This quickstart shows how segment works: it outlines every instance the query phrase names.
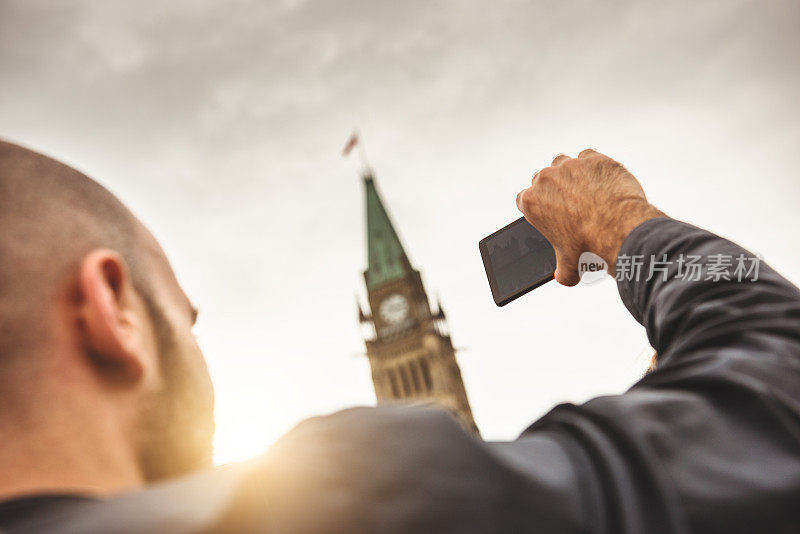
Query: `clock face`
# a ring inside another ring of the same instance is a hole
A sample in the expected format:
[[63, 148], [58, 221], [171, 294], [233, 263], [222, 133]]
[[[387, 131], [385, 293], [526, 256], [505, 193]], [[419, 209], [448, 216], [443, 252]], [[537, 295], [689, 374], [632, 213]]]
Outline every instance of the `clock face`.
[[379, 307], [379, 312], [382, 318], [389, 324], [395, 324], [400, 322], [407, 317], [409, 310], [409, 304], [407, 299], [403, 296], [399, 294], [392, 294], [385, 298], [381, 303]]

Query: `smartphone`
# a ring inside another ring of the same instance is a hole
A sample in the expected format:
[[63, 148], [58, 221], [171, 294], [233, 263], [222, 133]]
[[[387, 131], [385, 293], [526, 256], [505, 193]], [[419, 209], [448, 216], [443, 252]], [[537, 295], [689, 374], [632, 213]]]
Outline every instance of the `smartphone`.
[[479, 247], [493, 298], [497, 306], [503, 306], [547, 282], [554, 279], [556, 260], [554, 249], [544, 236], [522, 217], [479, 241]]

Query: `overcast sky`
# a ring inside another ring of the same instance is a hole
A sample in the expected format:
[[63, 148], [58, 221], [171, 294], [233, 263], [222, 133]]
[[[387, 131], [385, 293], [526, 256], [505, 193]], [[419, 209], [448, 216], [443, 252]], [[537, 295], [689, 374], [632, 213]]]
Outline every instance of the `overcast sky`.
[[381, 190], [413, 262], [421, 269], [430, 294], [442, 296], [477, 423], [489, 439], [510, 439], [556, 403], [622, 392], [641, 374], [651, 353], [643, 330], [624, 310], [612, 281], [570, 289], [550, 283], [504, 308], [494, 307], [476, 245], [479, 239], [518, 217], [514, 195], [556, 154], [592, 146], [622, 161], [641, 180], [651, 200], [668, 213], [738, 240], [795, 282], [800, 282], [800, 111], [800, 6], [797, 2], [449, 1], [183, 1], [161, 2], [0, 0], [0, 135], [70, 163], [112, 189], [149, 225], [166, 249], [187, 292], [200, 308], [198, 331], [218, 391], [217, 461], [242, 459], [259, 452], [303, 417], [375, 400], [355, 312], [354, 293], [362, 295], [365, 260], [363, 194], [355, 161], [342, 160], [339, 153], [353, 127], [359, 127]]

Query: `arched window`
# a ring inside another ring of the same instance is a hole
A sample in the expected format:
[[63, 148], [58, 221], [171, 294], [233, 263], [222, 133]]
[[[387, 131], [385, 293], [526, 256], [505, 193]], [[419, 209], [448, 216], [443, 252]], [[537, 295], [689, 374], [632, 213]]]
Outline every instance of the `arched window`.
[[411, 376], [415, 393], [422, 393], [423, 391], [422, 379], [421, 379], [416, 360], [410, 360], [408, 364], [409, 372]]
[[405, 396], [409, 396], [412, 394], [411, 383], [410, 379], [408, 375], [408, 370], [406, 366], [400, 365], [397, 369], [400, 374], [401, 381], [403, 386], [403, 391]]
[[386, 372], [388, 376], [391, 387], [392, 396], [395, 398], [400, 398], [400, 390], [395, 373], [393, 369], [387, 369]]
[[422, 371], [423, 380], [425, 384], [426, 389], [429, 393], [433, 391], [433, 385], [431, 376], [429, 366], [427, 359], [423, 357], [419, 359], [419, 364]]

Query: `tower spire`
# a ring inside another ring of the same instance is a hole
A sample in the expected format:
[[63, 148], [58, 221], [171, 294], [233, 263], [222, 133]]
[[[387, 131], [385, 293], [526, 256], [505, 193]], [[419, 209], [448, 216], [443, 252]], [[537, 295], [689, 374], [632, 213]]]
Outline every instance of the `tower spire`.
[[364, 274], [367, 288], [371, 289], [396, 279], [402, 278], [412, 271], [412, 267], [402, 244], [375, 185], [375, 181], [371, 170], [365, 169], [363, 175], [366, 207], [368, 267]]
[[435, 402], [449, 410], [472, 432], [479, 433], [473, 417], [450, 336], [447, 330], [441, 303], [438, 304], [438, 317], [431, 313], [429, 298], [422, 281], [420, 272], [412, 267], [401, 241], [378, 191], [371, 171], [367, 168], [362, 171], [365, 192], [368, 264], [364, 274], [369, 305], [368, 315], [359, 308], [359, 319], [368, 332], [364, 337], [377, 401], [412, 401]]

